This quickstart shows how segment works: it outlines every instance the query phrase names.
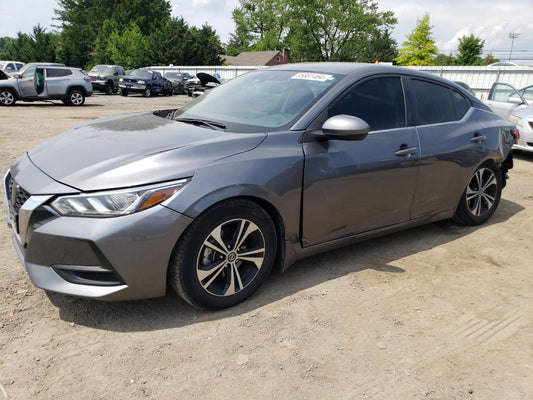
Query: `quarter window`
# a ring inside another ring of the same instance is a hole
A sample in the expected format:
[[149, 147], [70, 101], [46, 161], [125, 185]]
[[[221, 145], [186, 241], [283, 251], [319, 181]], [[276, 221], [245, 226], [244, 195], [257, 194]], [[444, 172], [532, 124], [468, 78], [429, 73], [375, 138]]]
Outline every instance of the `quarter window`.
[[399, 77], [378, 77], [357, 84], [341, 97], [329, 110], [329, 117], [344, 114], [356, 116], [368, 123], [372, 131], [399, 128], [405, 126], [405, 106], [402, 85]]
[[470, 103], [469, 102], [464, 96], [459, 93], [455, 91], [452, 91], [452, 96], [454, 105], [455, 115], [455, 119], [458, 120], [462, 119], [462, 118], [466, 113], [470, 107]]

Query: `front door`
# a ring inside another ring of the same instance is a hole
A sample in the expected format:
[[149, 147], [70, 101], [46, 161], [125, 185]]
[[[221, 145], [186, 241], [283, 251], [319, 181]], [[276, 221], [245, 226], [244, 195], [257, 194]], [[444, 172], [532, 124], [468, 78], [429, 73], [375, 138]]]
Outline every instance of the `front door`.
[[302, 240], [304, 247], [409, 221], [418, 170], [419, 146], [416, 128], [406, 126], [405, 105], [401, 78], [393, 76], [383, 76], [357, 83], [329, 108], [328, 117], [341, 114], [354, 115], [366, 121], [372, 129], [367, 137], [360, 141], [333, 140], [303, 144], [305, 159], [302, 213]]

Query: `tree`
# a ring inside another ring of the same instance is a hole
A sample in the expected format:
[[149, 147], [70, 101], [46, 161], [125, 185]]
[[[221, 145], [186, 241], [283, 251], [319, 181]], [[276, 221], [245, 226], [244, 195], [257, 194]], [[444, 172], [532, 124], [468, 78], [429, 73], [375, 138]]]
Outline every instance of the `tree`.
[[459, 40], [457, 61], [458, 65], [480, 65], [482, 62], [481, 55], [485, 42], [472, 34], [469, 36], [464, 36]]
[[[119, 35], [129, 29], [130, 34], [135, 34], [129, 24], [133, 22], [143, 37], [150, 35], [154, 31], [161, 29], [171, 18], [170, 13], [171, 7], [168, 0], [58, 0], [59, 8], [55, 12], [60, 22], [61, 34], [58, 52], [58, 57], [67, 64], [80, 67], [85, 67], [106, 57], [102, 50], [107, 47], [106, 42], [112, 33]], [[106, 20], [111, 22], [104, 26]]]
[[456, 65], [456, 59], [451, 53], [448, 55], [443, 54], [439, 54], [434, 58], [435, 65], [444, 66], [451, 66]]
[[18, 32], [17, 37], [4, 41], [3, 57], [14, 60], [19, 60], [24, 62], [47, 61], [53, 62], [56, 61], [55, 52], [59, 38], [58, 33], [48, 32], [39, 25], [33, 27], [33, 33], [29, 34]]
[[397, 42], [390, 37], [390, 31], [386, 29], [382, 31], [378, 30], [362, 48], [359, 56], [358, 61], [371, 63], [376, 61], [385, 62], [392, 62], [398, 55]]
[[236, 25], [236, 30], [232, 37], [232, 50], [247, 48], [251, 50], [272, 50], [290, 46], [292, 59], [303, 61], [358, 61], [363, 58], [365, 47], [373, 41], [376, 45], [383, 36], [396, 22], [392, 12], [379, 12], [377, 3], [370, 0], [273, 0], [240, 0], [240, 6], [233, 11], [233, 18]]
[[114, 63], [122, 66], [126, 69], [134, 69], [146, 65], [147, 57], [147, 42], [146, 38], [142, 33], [139, 27], [133, 21], [129, 23], [127, 28], [121, 33], [115, 30], [111, 34], [107, 42], [106, 51], [106, 57]]
[[400, 49], [398, 57], [394, 60], [400, 65], [417, 66], [430, 65], [435, 65], [434, 57], [437, 55], [437, 48], [433, 39], [432, 38], [432, 27], [429, 21], [429, 14], [425, 14], [422, 18], [417, 20], [417, 25], [410, 35], [407, 36], [407, 40], [403, 43], [403, 47]]

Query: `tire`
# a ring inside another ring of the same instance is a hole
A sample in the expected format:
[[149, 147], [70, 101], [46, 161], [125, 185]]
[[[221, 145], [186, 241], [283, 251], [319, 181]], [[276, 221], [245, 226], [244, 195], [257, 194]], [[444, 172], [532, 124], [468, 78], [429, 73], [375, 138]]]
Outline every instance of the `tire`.
[[152, 92], [150, 87], [146, 87], [142, 93], [142, 96], [145, 97], [150, 97], [152, 96]]
[[494, 213], [499, 203], [500, 198], [503, 185], [503, 181], [500, 169], [493, 163], [485, 163], [477, 169], [470, 179], [460, 201], [453, 218], [454, 222], [464, 225], [474, 226], [482, 224], [488, 220]]
[[127, 90], [121, 89], [120, 91], [120, 95], [125, 97], [126, 96], [128, 95], [128, 91]]
[[84, 104], [85, 100], [85, 96], [82, 91], [75, 89], [69, 92], [67, 96], [67, 101], [68, 105], [73, 106], [81, 106]]
[[112, 95], [114, 91], [114, 88], [112, 83], [108, 83], [105, 88], [105, 94], [108, 95]]
[[250, 297], [270, 274], [275, 258], [277, 247], [277, 239], [275, 227], [268, 213], [256, 204], [247, 200], [235, 200], [221, 203], [211, 208], [198, 217], [190, 226], [178, 242], [171, 259], [168, 277], [170, 284], [181, 297], [192, 305], [202, 309], [217, 310], [233, 306]]
[[15, 104], [16, 100], [16, 96], [14, 92], [12, 90], [8, 89], [0, 89], [0, 105], [5, 106], [11, 106]]

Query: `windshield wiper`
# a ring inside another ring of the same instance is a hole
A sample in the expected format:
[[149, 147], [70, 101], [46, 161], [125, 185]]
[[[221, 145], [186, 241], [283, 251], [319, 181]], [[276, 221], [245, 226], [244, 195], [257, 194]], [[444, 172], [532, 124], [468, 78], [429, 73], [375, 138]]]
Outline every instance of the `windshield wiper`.
[[177, 118], [174, 120], [178, 121], [195, 125], [196, 126], [206, 126], [212, 129], [219, 130], [224, 130], [226, 129], [226, 125], [222, 123], [215, 121], [207, 120], [203, 119], [189, 118]]

